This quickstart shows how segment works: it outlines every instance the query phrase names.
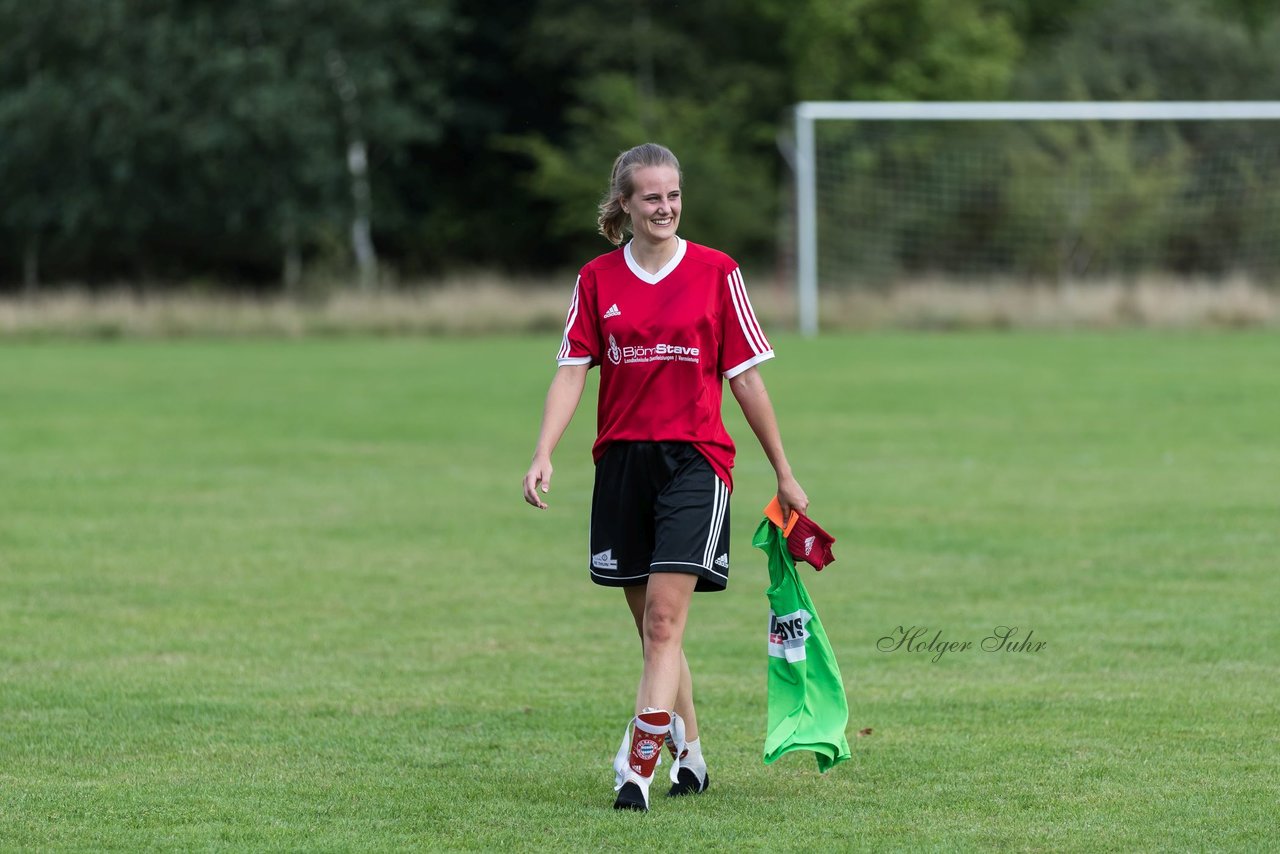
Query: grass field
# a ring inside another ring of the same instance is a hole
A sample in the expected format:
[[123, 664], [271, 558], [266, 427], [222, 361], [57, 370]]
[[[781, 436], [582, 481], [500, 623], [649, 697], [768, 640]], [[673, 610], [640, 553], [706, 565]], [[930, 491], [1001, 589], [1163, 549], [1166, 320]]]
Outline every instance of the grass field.
[[[802, 753], [763, 767], [766, 565], [748, 538], [772, 489], [769, 467], [735, 409], [727, 419], [739, 445], [730, 590], [696, 599], [687, 640], [714, 785], [704, 797], [657, 803], [651, 815], [613, 813], [609, 763], [634, 695], [640, 655], [620, 593], [592, 587], [585, 566], [593, 402], [585, 403], [560, 449], [547, 513], [524, 506], [519, 493], [549, 376], [554, 337], [0, 344], [0, 849], [587, 850], [1265, 850], [1280, 847], [1280, 500], [1280, 336], [1268, 333], [1131, 333], [888, 335], [774, 340], [782, 358], [763, 368], [814, 517], [838, 537], [834, 567], [805, 577], [844, 670], [855, 759], [822, 776]], [[1038, 652], [879, 652], [877, 642], [903, 626], [976, 644], [1004, 624], [1047, 644]]]

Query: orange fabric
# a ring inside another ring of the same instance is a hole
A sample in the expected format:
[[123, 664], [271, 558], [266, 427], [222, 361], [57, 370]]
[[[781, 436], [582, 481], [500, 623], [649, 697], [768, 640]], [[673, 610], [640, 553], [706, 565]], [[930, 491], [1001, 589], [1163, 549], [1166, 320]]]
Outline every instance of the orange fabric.
[[776, 495], [765, 509], [764, 514], [769, 520], [782, 530], [784, 538], [790, 535], [792, 530], [799, 519], [800, 514], [796, 511], [792, 510], [789, 520], [784, 524], [782, 517], [781, 505]]

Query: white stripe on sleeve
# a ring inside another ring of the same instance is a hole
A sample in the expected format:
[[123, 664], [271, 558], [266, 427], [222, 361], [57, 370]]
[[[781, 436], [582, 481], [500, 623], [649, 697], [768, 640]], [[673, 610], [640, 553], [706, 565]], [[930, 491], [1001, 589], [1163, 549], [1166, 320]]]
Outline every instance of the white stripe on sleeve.
[[756, 332], [765, 350], [770, 350], [772, 349], [757, 318], [742, 276], [740, 268], [734, 272], [736, 272], [738, 286], [744, 303], [748, 311], [750, 323]]
[[750, 368], [756, 365], [775, 357], [775, 354], [772, 349], [751, 358], [723, 372], [722, 376], [726, 379], [732, 379]]
[[570, 358], [571, 345], [569, 339], [570, 332], [577, 318], [579, 307], [579, 297], [580, 275], [576, 280], [561, 345], [557, 355], [557, 362], [565, 363], [562, 361]]
[[765, 338], [756, 318], [745, 289], [739, 268], [735, 268], [729, 277], [729, 287], [736, 314], [744, 335], [753, 351], [757, 356], [772, 349]]

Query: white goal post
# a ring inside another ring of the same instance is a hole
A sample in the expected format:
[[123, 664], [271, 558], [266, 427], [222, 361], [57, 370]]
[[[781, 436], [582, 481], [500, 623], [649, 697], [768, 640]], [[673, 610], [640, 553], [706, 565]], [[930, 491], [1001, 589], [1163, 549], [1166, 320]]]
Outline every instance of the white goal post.
[[818, 185], [815, 123], [829, 120], [876, 121], [1005, 121], [1028, 122], [1057, 121], [1182, 121], [1196, 120], [1233, 121], [1280, 120], [1280, 101], [1156, 102], [801, 102], [794, 107], [796, 206], [797, 307], [800, 331], [810, 337], [818, 332]]

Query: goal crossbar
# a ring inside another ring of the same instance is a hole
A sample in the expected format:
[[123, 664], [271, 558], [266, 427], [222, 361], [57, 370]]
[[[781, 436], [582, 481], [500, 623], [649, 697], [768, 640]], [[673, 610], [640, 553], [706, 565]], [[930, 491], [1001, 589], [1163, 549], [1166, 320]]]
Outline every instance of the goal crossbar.
[[837, 102], [815, 101], [798, 103], [794, 109], [795, 141], [798, 315], [800, 330], [806, 337], [818, 333], [816, 156], [814, 126], [818, 120], [942, 121], [1072, 121], [1280, 120], [1280, 101], [1225, 101], [1203, 102], [1170, 101], [1120, 102]]
[[1257, 120], [1280, 119], [1280, 101], [1152, 102], [802, 102], [795, 107], [797, 121], [825, 119], [866, 120], [987, 121], [1002, 120], [1035, 121], [1070, 120], [1166, 120]]

